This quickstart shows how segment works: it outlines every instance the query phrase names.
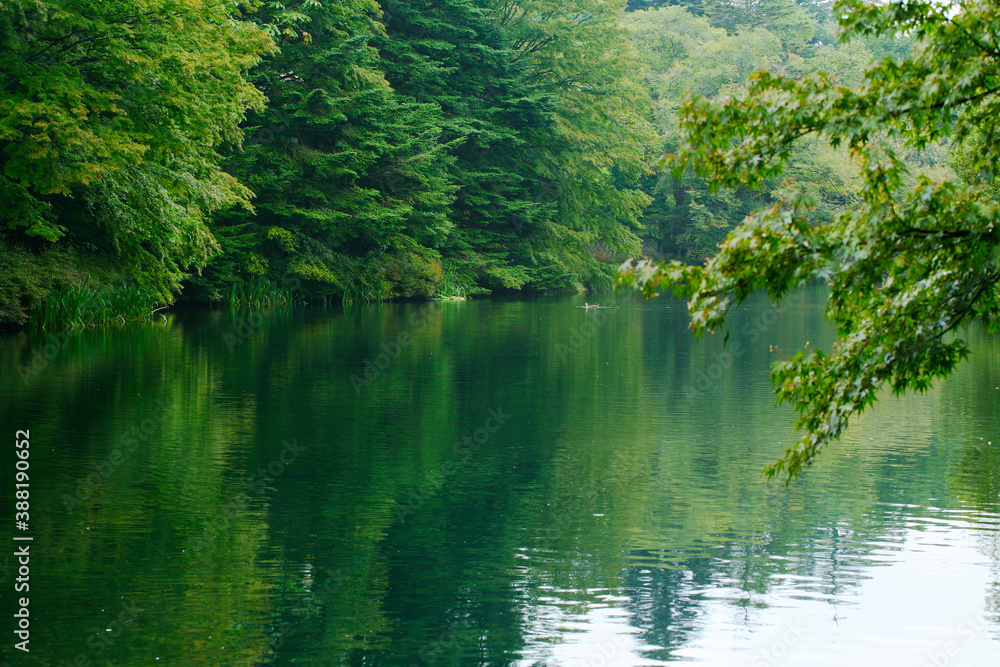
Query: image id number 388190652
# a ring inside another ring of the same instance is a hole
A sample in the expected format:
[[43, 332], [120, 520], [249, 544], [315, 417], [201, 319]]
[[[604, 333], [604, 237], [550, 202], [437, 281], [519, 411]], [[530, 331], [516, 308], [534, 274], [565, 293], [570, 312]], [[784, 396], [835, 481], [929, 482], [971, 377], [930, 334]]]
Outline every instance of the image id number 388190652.
[[[25, 534], [29, 530], [30, 512], [29, 473], [30, 435], [29, 430], [18, 430], [15, 435], [15, 445], [17, 456], [15, 467], [15, 523], [18, 533], [13, 538], [15, 542], [31, 541], [32, 537]], [[16, 622], [14, 633], [20, 641], [13, 645], [18, 649], [29, 653], [30, 627], [29, 597], [16, 597], [17, 601], [17, 610], [14, 615]], [[14, 587], [15, 593], [26, 594], [30, 589], [30, 544], [19, 544], [13, 553], [17, 559], [18, 569]]]

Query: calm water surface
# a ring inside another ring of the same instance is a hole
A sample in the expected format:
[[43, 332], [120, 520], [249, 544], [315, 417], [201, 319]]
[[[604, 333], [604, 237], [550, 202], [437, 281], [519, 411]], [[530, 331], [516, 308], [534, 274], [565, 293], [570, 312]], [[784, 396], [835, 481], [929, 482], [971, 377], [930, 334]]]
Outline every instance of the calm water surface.
[[[179, 312], [160, 324], [84, 333], [62, 339], [10, 334], [0, 339], [0, 420], [6, 430], [31, 429], [31, 653], [12, 650], [13, 572], [1, 559], [0, 600], [6, 620], [0, 663], [34, 665], [387, 665], [640, 666], [687, 662], [714, 665], [1000, 665], [1000, 339], [968, 330], [972, 356], [951, 379], [922, 396], [883, 400], [791, 487], [762, 481], [759, 470], [794, 441], [791, 410], [774, 404], [767, 366], [805, 345], [830, 348], [831, 332], [822, 315], [822, 290], [804, 290], [779, 309], [755, 298], [735, 315], [727, 348], [718, 337], [692, 338], [681, 302], [607, 297], [608, 310], [583, 310], [581, 297], [454, 303], [394, 303], [348, 310], [313, 308], [267, 313]], [[0, 509], [12, 524], [14, 448], [0, 448]]]

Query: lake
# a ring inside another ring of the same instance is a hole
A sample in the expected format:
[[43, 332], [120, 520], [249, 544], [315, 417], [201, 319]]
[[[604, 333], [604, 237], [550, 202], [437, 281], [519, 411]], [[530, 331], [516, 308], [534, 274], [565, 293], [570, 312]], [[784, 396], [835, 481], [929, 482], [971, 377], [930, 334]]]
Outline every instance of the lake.
[[[665, 297], [647, 302], [627, 294], [599, 298], [608, 308], [584, 310], [582, 296], [298, 308], [265, 312], [219, 310], [175, 313], [150, 324], [58, 335], [10, 334], [0, 337], [0, 417], [9, 437], [21, 429], [30, 433], [30, 524], [19, 533], [14, 527], [15, 447], [0, 450], [9, 557], [0, 557], [0, 597], [7, 622], [0, 663], [20, 665], [387, 665], [641, 666], [686, 663], [714, 665], [1000, 665], [1000, 341], [973, 328], [964, 332], [973, 354], [951, 378], [922, 395], [883, 399], [792, 485], [762, 479], [761, 470], [795, 440], [792, 409], [774, 403], [768, 365], [806, 346], [829, 349], [833, 334], [823, 315], [824, 289], [798, 291], [778, 308], [757, 295], [732, 316], [728, 345], [718, 335], [693, 338], [683, 303]], [[20, 595], [30, 595], [30, 654], [15, 649], [11, 619]], [[15, 593], [15, 548], [30, 543], [30, 593]]]

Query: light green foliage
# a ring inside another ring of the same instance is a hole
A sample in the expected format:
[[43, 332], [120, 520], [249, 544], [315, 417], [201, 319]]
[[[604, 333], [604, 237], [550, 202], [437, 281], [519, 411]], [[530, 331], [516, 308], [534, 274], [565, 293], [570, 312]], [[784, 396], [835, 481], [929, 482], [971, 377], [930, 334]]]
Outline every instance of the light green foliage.
[[649, 199], [640, 191], [619, 185], [633, 183], [648, 170], [647, 152], [653, 148], [655, 132], [646, 119], [649, 97], [638, 76], [639, 60], [619, 23], [621, 4], [599, 0], [578, 0], [570, 6], [551, 0], [532, 0], [501, 3], [503, 29], [509, 34], [518, 58], [528, 63], [528, 80], [555, 100], [553, 135], [547, 140], [555, 145], [542, 160], [541, 174], [558, 185], [556, 223], [569, 230], [586, 232], [582, 240], [599, 240], [616, 249], [639, 249], [638, 239], [627, 228], [634, 227]]
[[654, 10], [629, 12], [622, 17], [622, 24], [626, 28], [644, 63], [652, 73], [665, 73], [676, 63], [688, 57], [693, 49], [725, 34], [723, 29], [712, 27], [707, 20], [690, 12], [685, 6], [671, 6]]
[[[979, 319], [995, 330], [1000, 307], [996, 282], [1000, 276], [995, 175], [1000, 152], [1000, 71], [998, 67], [1000, 20], [991, 2], [962, 2], [950, 7], [920, 2], [894, 2], [881, 6], [846, 0], [836, 5], [844, 39], [908, 35], [917, 40], [908, 58], [875, 61], [855, 89], [839, 85], [824, 71], [796, 80], [764, 72], [754, 75], [746, 94], [688, 101], [681, 110], [683, 144], [673, 164], [677, 173], [688, 167], [717, 186], [759, 186], [785, 172], [796, 140], [805, 138], [851, 149], [861, 187], [857, 204], [828, 221], [816, 219], [812, 198], [788, 193], [785, 201], [755, 214], [730, 234], [715, 256], [704, 267], [647, 263], [624, 265], [619, 281], [652, 295], [669, 286], [688, 299], [694, 331], [721, 329], [730, 309], [761, 287], [777, 300], [805, 281], [826, 280], [830, 286], [827, 314], [839, 335], [832, 351], [797, 355], [774, 365], [772, 372], [778, 399], [795, 405], [804, 437], [765, 472], [793, 477], [846, 428], [849, 418], [869, 407], [886, 384], [895, 392], [926, 389], [934, 379], [946, 377], [968, 350], [955, 331], [964, 320]], [[903, 163], [900, 150], [940, 150], [938, 142], [949, 139], [958, 147], [956, 165], [964, 179], [935, 180]]]
[[[662, 137], [662, 151], [668, 155], [677, 152], [680, 142], [679, 111], [688, 96], [742, 95], [748, 76], [758, 70], [795, 78], [822, 69], [830, 75], [832, 81], [849, 86], [859, 82], [866, 64], [872, 60], [872, 46], [884, 53], [894, 52], [881, 39], [867, 38], [834, 46], [816, 42], [797, 52], [789, 51], [787, 28], [779, 20], [769, 22], [767, 11], [752, 25], [736, 26], [731, 33], [711, 25], [711, 6], [702, 17], [692, 14], [693, 7], [667, 7], [655, 10], [632, 12], [624, 21], [646, 66], [646, 81], [656, 105], [655, 119]], [[788, 167], [779, 177], [762, 180], [754, 189], [739, 187], [711, 190], [705, 179], [687, 169], [678, 176], [667, 172], [647, 181], [646, 191], [654, 197], [644, 216], [646, 251], [657, 258], [668, 257], [700, 262], [713, 255], [726, 234], [757, 208], [771, 205], [793, 191], [803, 191], [816, 201], [816, 217], [828, 220], [856, 200], [860, 188], [848, 150], [813, 141], [792, 147]], [[930, 159], [941, 166], [941, 155], [903, 153], [906, 164], [923, 166]], [[831, 17], [823, 5], [808, 5], [810, 15]]]
[[714, 26], [722, 27], [732, 34], [750, 29], [765, 27], [781, 38], [783, 49], [807, 56], [811, 53], [810, 44], [818, 28], [816, 20], [793, 0], [705, 0], [703, 5], [705, 15]]
[[[659, 77], [660, 97], [666, 108], [661, 108], [661, 118], [667, 122], [676, 119], [676, 111], [687, 92], [695, 95], [734, 94], [741, 88], [749, 75], [758, 70], [778, 71], [784, 64], [787, 56], [782, 50], [780, 41], [774, 34], [763, 28], [755, 28], [732, 35], [718, 34], [710, 41], [694, 46], [689, 50], [685, 59], [676, 63]], [[677, 125], [674, 121], [668, 126], [672, 129]]]
[[[679, 140], [678, 110], [689, 94], [709, 95], [738, 91], [751, 73], [763, 67], [777, 72], [801, 65], [802, 58], [783, 51], [780, 38], [764, 28], [745, 28], [732, 35], [710, 25], [706, 17], [696, 17], [683, 7], [669, 7], [654, 10], [633, 12], [623, 20], [646, 67], [646, 84], [655, 103], [654, 118], [661, 135], [661, 149], [668, 154], [676, 151]], [[654, 199], [643, 219], [647, 249], [655, 255], [680, 257], [692, 261], [701, 261], [710, 256], [729, 230], [755, 208], [772, 202], [768, 189], [755, 193], [745, 189], [710, 192], [704, 180], [690, 174], [675, 179], [668, 172], [647, 180], [647, 190]]]
[[207, 212], [236, 204], [248, 205], [250, 191], [219, 169], [216, 146], [239, 143], [244, 110], [262, 105], [263, 97], [242, 76], [271, 45], [267, 36], [249, 24], [232, 21], [227, 3], [202, 1], [148, 0], [137, 2], [70, 0], [13, 0], [0, 5], [0, 188], [3, 197], [0, 224], [25, 237], [53, 242], [67, 235], [75, 243], [115, 252], [136, 278], [164, 295], [177, 289], [187, 267], [202, 265], [218, 249], [204, 223]]

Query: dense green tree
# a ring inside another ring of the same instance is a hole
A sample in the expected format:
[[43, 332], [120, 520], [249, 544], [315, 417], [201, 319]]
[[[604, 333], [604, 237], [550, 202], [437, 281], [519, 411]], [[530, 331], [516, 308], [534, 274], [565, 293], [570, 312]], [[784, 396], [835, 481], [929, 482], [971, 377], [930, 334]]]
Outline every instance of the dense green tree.
[[[763, 68], [773, 74], [797, 77], [818, 69], [825, 70], [837, 85], [858, 86], [865, 67], [875, 56], [871, 46], [886, 52], [890, 49], [869, 38], [838, 45], [814, 44], [809, 58], [790, 52], [783, 45], [779, 36], [768, 27], [742, 28], [733, 34], [712, 27], [706, 16], [695, 16], [682, 6], [629, 13], [623, 21], [646, 67], [646, 81], [655, 103], [655, 119], [662, 137], [662, 150], [666, 155], [676, 153], [680, 144], [678, 112], [689, 94], [711, 97], [720, 94], [741, 95], [749, 74]], [[654, 200], [643, 215], [645, 251], [656, 258], [669, 257], [700, 263], [712, 255], [728, 233], [750, 213], [762, 206], [769, 206], [796, 189], [807, 193], [816, 200], [815, 218], [827, 221], [856, 201], [860, 186], [846, 148], [835, 148], [813, 140], [793, 147], [787, 168], [781, 176], [769, 179], [757, 188], [710, 189], [707, 181], [688, 169], [676, 178], [668, 171], [648, 179], [645, 188]], [[901, 153], [908, 164], [941, 168], [942, 150], [920, 154], [909, 150]], [[907, 41], [891, 36], [887, 42]]]
[[817, 27], [816, 21], [798, 4], [792, 0], [706, 0], [704, 10], [712, 25], [726, 29], [730, 33], [734, 33], [743, 28], [757, 28], [764, 27], [780, 37], [786, 48], [801, 52], [812, 39]]
[[[777, 37], [762, 27], [728, 36], [723, 29], [712, 27], [706, 18], [693, 15], [683, 7], [669, 7], [656, 10], [635, 12], [628, 15], [624, 22], [646, 67], [646, 81], [654, 102], [654, 117], [661, 134], [661, 150], [669, 155], [678, 149], [680, 136], [677, 128], [678, 110], [688, 94], [713, 95], [723, 92], [736, 93], [750, 74], [761, 67], [779, 71], [786, 68], [789, 58]], [[710, 256], [729, 231], [753, 210], [772, 201], [768, 190], [752, 191], [746, 188], [711, 192], [705, 180], [689, 172], [675, 179], [668, 171], [647, 179], [646, 190], [654, 200], [643, 216], [645, 248], [654, 256], [682, 258], [688, 261], [701, 261]]]
[[[0, 193], [3, 199], [0, 265], [20, 274], [0, 280], [0, 318], [19, 321], [54, 289], [96, 277], [103, 290], [125, 278], [151, 288], [161, 302], [171, 302], [184, 287], [189, 300], [215, 300], [279, 282], [308, 298], [341, 295], [349, 299], [529, 288], [543, 291], [611, 284], [611, 266], [597, 259], [639, 251], [639, 217], [650, 198], [639, 189], [655, 142], [636, 54], [619, 22], [624, 2], [529, 0], [450, 0], [431, 4], [409, 0], [246, 2], [155, 0], [131, 3], [84, 0], [16, 1], [0, 6], [0, 83]], [[69, 267], [58, 276], [36, 279], [46, 266]], [[44, 259], [53, 246], [69, 251]]]
[[520, 240], [552, 216], [552, 208], [539, 184], [528, 178], [537, 153], [532, 147], [543, 144], [551, 129], [551, 101], [524, 82], [524, 66], [517, 61], [509, 43], [483, 3], [466, 0], [449, 0], [431, 5], [409, 0], [390, 0], [383, 3], [386, 34], [379, 42], [387, 79], [398, 94], [414, 103], [438, 105], [441, 115], [442, 137], [455, 161], [450, 176], [459, 187], [451, 212], [455, 227], [447, 246], [450, 269], [459, 284], [479, 283], [483, 288], [521, 288], [530, 278]]
[[[383, 75], [372, 40], [382, 32], [379, 5], [367, 0], [338, 3], [266, 4], [253, 18], [279, 33], [281, 52], [254, 69], [250, 80], [269, 97], [267, 110], [248, 116], [248, 146], [228, 157], [227, 168], [256, 194], [255, 212], [233, 210], [217, 217], [215, 229], [227, 252], [199, 283], [214, 290], [256, 274], [293, 283], [308, 297], [348, 293], [370, 298], [432, 293], [440, 285], [441, 271], [437, 250], [452, 226], [448, 216], [454, 189], [445, 172], [449, 160], [440, 141], [440, 107], [401, 100], [390, 88]], [[295, 29], [283, 21], [290, 10], [299, 23]]]
[[556, 236], [575, 236], [585, 243], [596, 241], [614, 251], [627, 252], [640, 246], [634, 231], [648, 199], [635, 185], [647, 171], [647, 153], [653, 148], [655, 133], [646, 119], [650, 109], [649, 96], [638, 75], [639, 58], [620, 23], [621, 4], [594, 0], [577, 0], [571, 8], [552, 0], [516, 1], [503, 2], [503, 26], [513, 39], [519, 58], [528, 64], [529, 80], [555, 99], [554, 127], [547, 151], [541, 153], [540, 176], [556, 183]]
[[703, 12], [703, 8], [704, 4], [703, 0], [629, 0], [626, 4], [625, 10], [629, 12], [641, 10], [654, 9], [671, 6], [681, 6], [685, 7], [694, 14], [700, 16]]
[[[827, 314], [839, 334], [831, 352], [799, 353], [771, 368], [778, 398], [796, 405], [803, 438], [765, 471], [769, 476], [784, 473], [791, 479], [846, 428], [850, 417], [872, 405], [879, 389], [888, 384], [895, 393], [928, 388], [933, 380], [947, 376], [968, 351], [956, 330], [964, 321], [979, 320], [995, 332], [1000, 311], [1000, 260], [994, 176], [1000, 156], [1000, 48], [996, 41], [1000, 21], [993, 3], [974, 0], [948, 5], [919, 2], [892, 2], [880, 6], [845, 0], [835, 6], [844, 38], [913, 36], [914, 48], [906, 58], [874, 61], [856, 89], [838, 85], [823, 71], [797, 80], [762, 72], [754, 76], [746, 95], [691, 100], [681, 111], [683, 143], [674, 168], [689, 166], [718, 185], [756, 186], [784, 171], [795, 141], [811, 136], [834, 147], [846, 144], [856, 160], [861, 187], [859, 204], [828, 222], [815, 220], [811, 197], [789, 194], [785, 202], [755, 214], [730, 235], [714, 258], [703, 267], [672, 264], [625, 264], [619, 281], [652, 295], [668, 286], [687, 297], [695, 331], [721, 328], [730, 309], [761, 287], [777, 300], [805, 281], [826, 280], [830, 286]], [[948, 138], [959, 150], [959, 177], [935, 180], [922, 172], [910, 173], [895, 146], [920, 151]]]
[[617, 24], [618, 10], [598, 5], [562, 6], [555, 3], [478, 2], [471, 0], [450, 0], [430, 6], [408, 0], [391, 0], [384, 3], [386, 36], [380, 44], [388, 80], [395, 91], [417, 102], [440, 104], [444, 116], [443, 137], [455, 159], [454, 178], [459, 187], [453, 209], [454, 228], [445, 251], [447, 262], [461, 279], [487, 289], [506, 288], [562, 289], [609, 280], [609, 275], [595, 260], [587, 245], [601, 242], [613, 248], [637, 248], [636, 237], [629, 230], [647, 199], [630, 186], [644, 167], [643, 152], [650, 136], [642, 121], [645, 92], [627, 77], [632, 55]]
[[8, 241], [21, 241], [37, 249], [58, 241], [114, 255], [123, 272], [167, 295], [176, 289], [187, 270], [203, 265], [218, 248], [204, 221], [212, 210], [249, 203], [250, 190], [219, 168], [218, 146], [241, 142], [240, 122], [246, 109], [261, 106], [264, 96], [245, 81], [244, 74], [271, 45], [267, 35], [252, 25], [232, 20], [229, 4], [209, 1], [143, 0], [130, 2], [85, 0], [10, 0], [0, 5], [0, 195], [0, 225], [8, 230]]

